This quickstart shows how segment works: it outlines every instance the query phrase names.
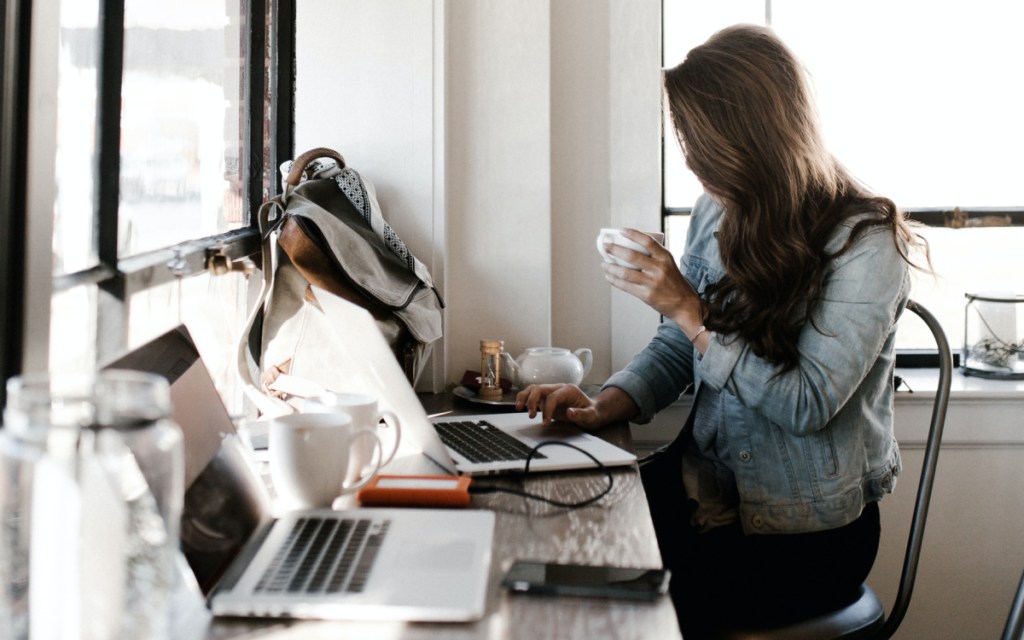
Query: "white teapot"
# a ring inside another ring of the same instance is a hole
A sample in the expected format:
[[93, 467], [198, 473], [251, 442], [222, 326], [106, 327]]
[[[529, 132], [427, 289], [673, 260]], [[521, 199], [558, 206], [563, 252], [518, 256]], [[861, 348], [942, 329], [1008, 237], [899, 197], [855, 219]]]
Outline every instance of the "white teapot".
[[533, 347], [528, 349], [515, 360], [507, 353], [502, 351], [501, 356], [503, 369], [508, 373], [508, 378], [513, 385], [523, 388], [530, 384], [563, 383], [579, 384], [592, 367], [592, 350], [584, 348], [571, 352], [566, 348], [546, 347]]

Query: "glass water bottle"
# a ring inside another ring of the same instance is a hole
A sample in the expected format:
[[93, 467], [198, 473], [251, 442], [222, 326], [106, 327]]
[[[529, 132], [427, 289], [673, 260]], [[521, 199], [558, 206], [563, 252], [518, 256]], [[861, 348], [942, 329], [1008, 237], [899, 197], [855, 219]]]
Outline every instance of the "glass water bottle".
[[122, 370], [106, 370], [90, 376], [27, 376], [10, 380], [4, 430], [31, 436], [22, 440], [39, 443], [29, 494], [28, 619], [32, 637], [110, 638], [170, 638], [172, 596], [176, 578], [184, 469], [182, 433], [171, 419], [169, 385], [165, 379], [152, 374]]

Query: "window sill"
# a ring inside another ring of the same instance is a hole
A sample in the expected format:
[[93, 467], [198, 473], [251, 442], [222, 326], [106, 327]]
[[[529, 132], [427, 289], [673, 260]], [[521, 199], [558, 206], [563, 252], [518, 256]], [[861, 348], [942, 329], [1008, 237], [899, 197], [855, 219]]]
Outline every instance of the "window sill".
[[[943, 448], [1016, 448], [1024, 446], [1024, 380], [996, 380], [963, 375], [960, 370], [954, 370], [951, 382], [950, 396], [942, 442]], [[906, 384], [895, 396], [896, 436], [902, 447], [921, 447], [926, 441], [939, 377], [938, 369], [898, 369], [895, 374], [904, 378]]]
[[[951, 382], [950, 403], [962, 400], [1014, 400], [1024, 402], [1024, 380], [997, 380], [964, 375], [958, 368], [953, 373]], [[939, 372], [937, 368], [896, 368], [896, 375], [901, 377], [906, 383], [895, 396], [897, 404], [911, 394], [905, 393], [908, 387], [914, 392], [928, 392], [928, 396], [934, 393], [938, 385]]]

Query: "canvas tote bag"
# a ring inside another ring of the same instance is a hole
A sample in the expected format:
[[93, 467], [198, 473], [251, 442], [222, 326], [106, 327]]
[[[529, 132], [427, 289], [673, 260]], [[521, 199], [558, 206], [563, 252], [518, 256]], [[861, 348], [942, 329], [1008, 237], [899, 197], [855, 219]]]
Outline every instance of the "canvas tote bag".
[[258, 224], [263, 238], [262, 262], [263, 282], [260, 295], [243, 331], [238, 350], [238, 371], [252, 398], [254, 390], [265, 397], [279, 395], [268, 391], [267, 384], [281, 373], [313, 383], [313, 387], [333, 390], [331, 366], [344, 351], [331, 346], [344, 337], [345, 326], [334, 321], [323, 311], [310, 285], [369, 310], [412, 384], [419, 380], [433, 343], [442, 336], [442, 301], [425, 266], [415, 258], [384, 220], [371, 182], [346, 165], [341, 155], [331, 149], [317, 148], [300, 155], [294, 162], [282, 164], [283, 192], [261, 205]]

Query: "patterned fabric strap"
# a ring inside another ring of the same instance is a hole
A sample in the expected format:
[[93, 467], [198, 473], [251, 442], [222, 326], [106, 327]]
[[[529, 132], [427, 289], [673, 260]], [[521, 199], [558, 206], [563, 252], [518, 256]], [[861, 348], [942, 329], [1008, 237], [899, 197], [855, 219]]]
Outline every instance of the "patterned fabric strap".
[[[372, 215], [371, 208], [364, 184], [358, 173], [353, 169], [346, 167], [334, 178], [335, 182], [372, 229]], [[415, 258], [411, 255], [406, 246], [386, 221], [382, 221], [383, 229], [383, 239], [389, 250], [405, 262], [410, 271], [415, 271]]]
[[[332, 178], [363, 218], [367, 225], [373, 230], [373, 213], [368, 194], [362, 178], [355, 170], [348, 167], [338, 169], [336, 161], [328, 158], [312, 161], [300, 178], [300, 184], [308, 179]], [[417, 261], [403, 242], [386, 221], [381, 219], [381, 229], [377, 232], [389, 250], [403, 261], [409, 270], [417, 272]], [[281, 174], [286, 177], [290, 172], [292, 164], [291, 160], [282, 163], [280, 168]]]

